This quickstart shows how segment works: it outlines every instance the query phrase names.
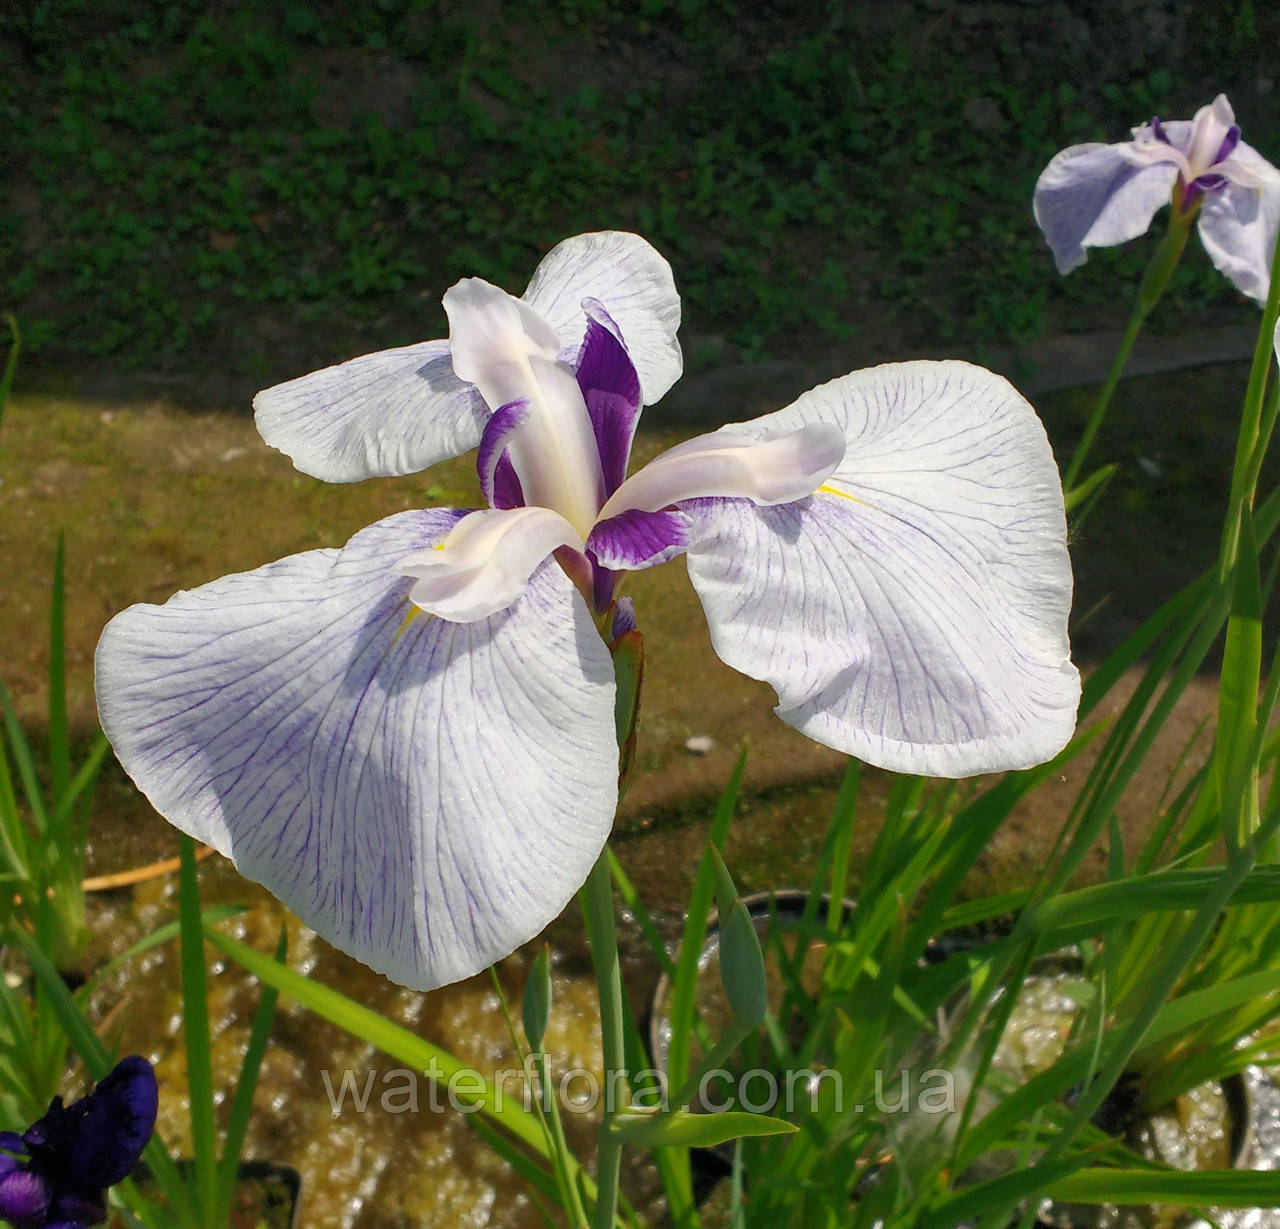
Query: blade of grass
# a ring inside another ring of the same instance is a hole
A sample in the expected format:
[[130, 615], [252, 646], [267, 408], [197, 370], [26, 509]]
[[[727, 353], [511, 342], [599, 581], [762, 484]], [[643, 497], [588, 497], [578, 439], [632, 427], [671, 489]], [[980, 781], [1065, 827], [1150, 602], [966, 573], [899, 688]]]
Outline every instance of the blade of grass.
[[[161, 926], [97, 969], [77, 993], [79, 999], [88, 999], [108, 975], [147, 951], [171, 941], [180, 934], [180, 922], [175, 921]], [[207, 927], [215, 923], [227, 920], [246, 912], [246, 906], [230, 904], [205, 907], [201, 914], [203, 925]]]
[[[243, 1146], [252, 1111], [253, 1096], [272, 1027], [278, 995], [276, 988], [263, 984], [233, 1096], [224, 1137], [222, 1154], [218, 1163], [216, 1225], [226, 1225], [230, 1222], [232, 1200]], [[282, 924], [274, 958], [279, 964], [287, 960], [287, 928]]]
[[42, 835], [49, 828], [49, 816], [35, 767], [30, 745], [19, 721], [8, 691], [4, 684], [0, 682], [0, 703], [14, 761], [37, 832]]
[[1247, 503], [1241, 505], [1238, 555], [1234, 568], [1234, 590], [1220, 677], [1218, 725], [1214, 759], [1214, 777], [1222, 813], [1223, 832], [1229, 849], [1239, 850], [1250, 844], [1258, 823], [1257, 748], [1256, 732], [1262, 647], [1261, 612], [1261, 582], [1252, 516]]
[[205, 1229], [217, 1229], [218, 1195], [217, 1147], [205, 960], [198, 882], [193, 839], [182, 833], [179, 837], [180, 859], [179, 901], [181, 982], [184, 1017], [183, 1023], [195, 1180], [195, 1198]]
[[1256, 1208], [1280, 1206], [1280, 1171], [1231, 1169], [1188, 1171], [1173, 1169], [1133, 1170], [1093, 1168], [1057, 1177], [1048, 1184], [1046, 1193], [1059, 1200], [1093, 1204], [1112, 1203], [1120, 1205], [1175, 1204], [1185, 1207]]
[[466, 1070], [466, 1087], [479, 1087], [475, 1100], [476, 1108], [536, 1153], [546, 1157], [546, 1146], [538, 1119], [508, 1098], [497, 1096], [494, 1086], [449, 1052], [335, 990], [314, 981], [212, 927], [205, 928], [205, 940], [266, 983], [320, 1016], [413, 1069], [440, 1073], [432, 1076], [444, 1082]]

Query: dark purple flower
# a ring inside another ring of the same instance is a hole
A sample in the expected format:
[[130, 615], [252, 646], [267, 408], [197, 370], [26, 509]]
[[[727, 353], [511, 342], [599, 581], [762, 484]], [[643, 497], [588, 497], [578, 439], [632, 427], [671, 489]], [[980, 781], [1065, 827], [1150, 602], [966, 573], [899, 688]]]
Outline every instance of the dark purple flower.
[[158, 1099], [157, 1083], [150, 1063], [138, 1056], [127, 1056], [90, 1093], [67, 1107], [59, 1096], [53, 1099], [46, 1114], [23, 1134], [0, 1132], [0, 1217], [17, 1229], [83, 1229], [107, 1221], [105, 1190], [125, 1177], [137, 1162], [154, 1129]]

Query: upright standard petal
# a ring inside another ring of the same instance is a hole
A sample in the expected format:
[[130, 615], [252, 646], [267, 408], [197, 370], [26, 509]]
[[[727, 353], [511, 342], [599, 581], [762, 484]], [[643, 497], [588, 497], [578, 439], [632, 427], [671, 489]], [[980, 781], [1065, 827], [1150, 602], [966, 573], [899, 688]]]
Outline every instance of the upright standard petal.
[[447, 341], [439, 340], [370, 354], [294, 379], [258, 393], [253, 402], [257, 428], [265, 442], [289, 456], [301, 472], [329, 482], [355, 482], [372, 477], [410, 474], [468, 451], [478, 443], [489, 412], [476, 388], [455, 376]]
[[1198, 222], [1200, 238], [1213, 264], [1243, 294], [1264, 305], [1269, 291], [1271, 266], [1280, 227], [1280, 174], [1250, 148], [1240, 145], [1227, 166], [1237, 165], [1250, 171], [1262, 186], [1248, 186], [1230, 181], [1219, 191], [1205, 195]]
[[570, 367], [559, 359], [557, 335], [534, 308], [481, 279], [471, 278], [459, 282], [444, 295], [444, 306], [450, 322], [450, 342], [458, 375], [474, 383], [495, 413], [511, 403], [525, 402], [521, 423], [506, 436], [505, 450], [528, 502], [556, 509], [585, 537], [603, 500], [604, 484], [593, 426], [581, 389]]
[[357, 534], [342, 551], [316, 550], [178, 594], [163, 606], [136, 605], [111, 620], [99, 644], [96, 665], [100, 719], [124, 767], [163, 815], [180, 828], [231, 857], [243, 874], [264, 884], [327, 940], [404, 985], [427, 989], [471, 975], [533, 936], [560, 911], [585, 879], [610, 830], [616, 802], [617, 750], [613, 729], [614, 682], [611, 661], [581, 597], [553, 563], [536, 571], [523, 598], [503, 614], [465, 625], [414, 612], [407, 596], [413, 581], [390, 570], [398, 559], [443, 540], [458, 514], [435, 510], [395, 515]]
[[1071, 737], [1079, 694], [1079, 677], [1070, 662], [1066, 631], [1072, 584], [1058, 474], [1042, 427], [1031, 408], [1004, 379], [962, 362], [914, 362], [877, 367], [820, 386], [780, 412], [731, 429], [760, 438], [822, 420], [841, 426], [848, 444], [843, 462], [812, 497], [787, 505], [760, 508], [745, 500], [713, 499], [682, 504], [692, 521], [687, 550], [689, 573], [706, 611], [716, 652], [731, 666], [775, 686], [780, 717], [816, 740], [891, 770], [958, 776], [1028, 766], [1052, 757]]
[[1139, 157], [1131, 144], [1110, 145], [1091, 143], [1071, 147], [1057, 154], [1042, 173], [1036, 185], [1033, 204], [1034, 216], [1051, 247], [1059, 273], [1066, 274], [1086, 261], [1088, 247], [1118, 245], [1145, 233], [1159, 208], [1169, 203], [1179, 170], [1173, 161], [1151, 161]]
[[596, 301], [589, 301], [588, 308], [589, 324], [579, 355], [575, 374], [591, 421], [602, 471], [604, 497], [611, 495], [625, 479], [642, 403], [638, 376], [620, 336], [609, 326], [613, 323]]
[[658, 401], [682, 373], [683, 359], [676, 336], [680, 322], [680, 301], [669, 264], [646, 240], [632, 233], [610, 231], [582, 234], [562, 241], [541, 261], [523, 297], [553, 328], [564, 345], [577, 344], [583, 337], [588, 323], [583, 305], [586, 299], [600, 300], [620, 332], [639, 377], [645, 405]]

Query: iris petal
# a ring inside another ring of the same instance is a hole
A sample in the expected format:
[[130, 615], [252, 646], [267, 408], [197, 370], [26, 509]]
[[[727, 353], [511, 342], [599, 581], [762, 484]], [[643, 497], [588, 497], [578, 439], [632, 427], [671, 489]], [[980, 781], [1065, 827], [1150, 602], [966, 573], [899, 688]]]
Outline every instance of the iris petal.
[[597, 302], [588, 301], [588, 328], [577, 362], [576, 375], [590, 418], [600, 459], [605, 497], [613, 493], [625, 479], [632, 446], [641, 411], [641, 390], [637, 374], [624, 345], [614, 330], [613, 323]]
[[582, 599], [553, 563], [536, 571], [523, 598], [501, 615], [466, 625], [424, 616], [406, 619], [411, 580], [390, 570], [395, 562], [444, 538], [458, 518], [450, 512], [405, 512], [364, 529], [340, 551], [312, 551], [178, 595], [162, 606], [133, 606], [110, 623], [97, 650], [97, 688], [101, 721], [127, 771], [169, 821], [232, 858], [246, 876], [263, 883], [326, 939], [402, 984], [425, 989], [476, 973], [540, 931], [581, 886], [608, 833], [616, 804], [617, 750], [613, 733], [614, 682], [611, 662]]
[[477, 457], [477, 468], [482, 494], [487, 504], [495, 508], [508, 508], [523, 505], [523, 493], [507, 452], [512, 436], [527, 419], [530, 411], [530, 404], [526, 399], [501, 406], [491, 417], [480, 442]]
[[442, 460], [462, 455], [478, 443], [488, 412], [478, 392], [454, 374], [447, 341], [433, 341], [366, 355], [263, 390], [253, 399], [257, 429], [266, 443], [288, 455], [300, 471], [329, 482], [353, 482], [372, 477], [402, 475], [420, 471]]
[[37, 1174], [25, 1169], [18, 1169], [0, 1174], [0, 1219], [21, 1223], [40, 1223], [48, 1207], [49, 1197], [45, 1184]]
[[129, 1056], [122, 1060], [78, 1106], [83, 1111], [70, 1159], [71, 1171], [82, 1186], [104, 1189], [122, 1180], [134, 1168], [153, 1132], [158, 1108], [158, 1086], [152, 1066], [140, 1056]]
[[601, 522], [594, 527], [586, 545], [602, 567], [622, 571], [648, 568], [670, 560], [683, 552], [688, 540], [689, 519], [683, 512], [676, 510], [653, 512], [642, 512], [632, 509]]
[[520, 431], [513, 433], [506, 451], [528, 502], [557, 510], [585, 537], [603, 498], [603, 480], [594, 433], [582, 392], [570, 368], [558, 358], [557, 338], [534, 309], [486, 282], [472, 278], [458, 283], [445, 294], [444, 305], [450, 321], [450, 342], [459, 374], [475, 383], [489, 406], [496, 411], [511, 403], [526, 402]]
[[1086, 261], [1086, 247], [1118, 245], [1146, 233], [1157, 210], [1169, 203], [1183, 157], [1167, 145], [1152, 141], [1153, 156], [1160, 154], [1160, 160], [1134, 165], [1132, 145], [1084, 144], [1063, 150], [1052, 159], [1036, 183], [1033, 208], [1036, 220], [1051, 247], [1059, 273], [1066, 274]]
[[687, 557], [690, 577], [705, 607], [716, 651], [729, 665], [772, 684], [779, 695], [778, 715], [814, 739], [892, 770], [955, 776], [1026, 766], [1053, 756], [1072, 733], [1080, 681], [1069, 660], [1066, 632], [1071, 586], [1061, 491], [1047, 439], [1030, 406], [1001, 378], [963, 363], [898, 363], [854, 374], [814, 390], [783, 411], [735, 428], [761, 437], [820, 419], [839, 424], [849, 444], [842, 464], [813, 497], [788, 506], [756, 507], [744, 500], [716, 499], [682, 504], [692, 521]]
[[563, 344], [575, 342], [584, 334], [583, 300], [596, 299], [605, 305], [611, 319], [616, 323], [639, 376], [645, 405], [658, 401], [682, 373], [683, 361], [676, 335], [680, 324], [680, 301], [669, 264], [645, 239], [631, 233], [607, 231], [577, 235], [558, 244], [540, 263], [523, 297], [553, 328]]
[[725, 495], [746, 497], [759, 504], [788, 503], [812, 493], [833, 470], [844, 454], [845, 442], [840, 430], [828, 423], [817, 421], [798, 425], [794, 430], [780, 430], [767, 437], [745, 435], [733, 427], [693, 438], [666, 451], [624, 482], [602, 508], [599, 519], [606, 520], [632, 509], [653, 513], [687, 498]]
[[547, 556], [563, 545], [581, 549], [582, 543], [573, 529], [557, 512], [534, 506], [504, 510], [484, 509], [465, 516], [441, 543], [398, 560], [393, 570], [416, 579], [408, 598], [422, 611], [458, 622], [472, 622], [506, 610], [524, 594], [532, 574]]
[[[1200, 238], [1213, 264], [1243, 294], [1264, 305], [1269, 291], [1271, 264], [1280, 227], [1280, 179], [1278, 175], [1268, 186], [1257, 188], [1228, 182], [1222, 190], [1205, 197], [1198, 223]], [[1270, 171], [1270, 166], [1245, 145], [1239, 145], [1229, 163], [1223, 164], [1224, 174], [1234, 164], [1253, 166], [1246, 158], [1250, 153]]]

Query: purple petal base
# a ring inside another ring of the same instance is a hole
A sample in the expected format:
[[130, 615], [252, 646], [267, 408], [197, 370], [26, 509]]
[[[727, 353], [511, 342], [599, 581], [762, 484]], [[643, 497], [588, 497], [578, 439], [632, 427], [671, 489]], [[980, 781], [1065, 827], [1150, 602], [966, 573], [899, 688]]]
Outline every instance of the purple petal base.
[[525, 506], [523, 491], [519, 479], [507, 453], [511, 437], [526, 421], [530, 412], [530, 403], [522, 398], [504, 405], [494, 412], [486, 425], [479, 446], [477, 457], [477, 470], [483, 495], [490, 507], [497, 509], [508, 509]]
[[588, 538], [587, 549], [601, 566], [615, 570], [639, 570], [665, 562], [684, 552], [688, 541], [689, 517], [677, 510], [649, 512], [632, 509], [597, 524]]
[[599, 304], [588, 299], [584, 304], [588, 314], [588, 327], [579, 355], [576, 375], [589, 413], [598, 448], [605, 484], [606, 497], [614, 492], [625, 478], [632, 444], [641, 409], [641, 390], [638, 376], [615, 324]]

